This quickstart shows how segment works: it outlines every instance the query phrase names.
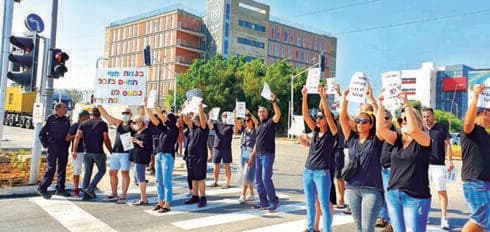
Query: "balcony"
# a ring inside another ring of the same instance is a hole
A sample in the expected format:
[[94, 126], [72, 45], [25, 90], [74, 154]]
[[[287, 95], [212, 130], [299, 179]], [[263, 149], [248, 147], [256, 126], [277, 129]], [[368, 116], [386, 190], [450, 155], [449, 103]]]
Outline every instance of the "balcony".
[[194, 43], [179, 39], [176, 41], [176, 45], [178, 49], [179, 48], [194, 52], [200, 53], [204, 53], [204, 46], [200, 45], [202, 44], [198, 42]]
[[181, 21], [179, 21], [177, 26], [177, 30], [181, 31], [185, 33], [199, 37], [205, 37], [206, 35], [200, 24], [199, 29], [196, 29], [195, 26], [188, 24], [185, 23]]
[[175, 64], [176, 63], [178, 65], [187, 66], [185, 67], [190, 67], [194, 60], [193, 58], [181, 56], [176, 56]]

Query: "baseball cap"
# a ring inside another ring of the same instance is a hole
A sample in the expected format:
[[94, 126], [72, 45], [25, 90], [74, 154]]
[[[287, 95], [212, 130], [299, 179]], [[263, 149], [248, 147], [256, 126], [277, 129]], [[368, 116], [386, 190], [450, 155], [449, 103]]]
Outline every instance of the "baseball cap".
[[122, 112], [122, 114], [127, 113], [131, 114], [131, 109], [129, 108], [125, 108]]

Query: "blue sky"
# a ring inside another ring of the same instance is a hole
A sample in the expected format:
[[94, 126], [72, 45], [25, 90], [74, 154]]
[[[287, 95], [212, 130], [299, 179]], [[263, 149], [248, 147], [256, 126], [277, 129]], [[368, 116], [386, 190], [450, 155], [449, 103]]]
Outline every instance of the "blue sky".
[[[431, 61], [438, 65], [466, 64], [475, 68], [490, 68], [490, 0], [472, 0], [470, 4], [455, 0], [414, 0], [410, 1], [392, 0], [262, 0], [262, 2], [271, 6], [271, 15], [311, 29], [330, 33], [338, 38], [337, 57], [337, 77], [343, 88], [347, 87], [350, 78], [355, 71], [367, 72], [376, 90], [380, 85], [380, 74], [384, 71], [419, 68], [422, 62]], [[207, 11], [206, 0], [182, 0], [176, 1], [152, 0], [60, 0], [57, 47], [64, 49], [70, 53], [70, 69], [65, 78], [55, 82], [55, 87], [90, 89], [94, 80], [96, 59], [103, 56], [104, 38], [104, 29], [110, 22], [176, 3], [183, 4], [203, 13]], [[23, 20], [28, 13], [37, 13], [44, 19], [47, 29], [42, 35], [49, 37], [50, 0], [23, 0], [21, 4], [15, 4], [13, 33], [20, 33], [24, 31]], [[3, 3], [0, 16], [3, 20]]]

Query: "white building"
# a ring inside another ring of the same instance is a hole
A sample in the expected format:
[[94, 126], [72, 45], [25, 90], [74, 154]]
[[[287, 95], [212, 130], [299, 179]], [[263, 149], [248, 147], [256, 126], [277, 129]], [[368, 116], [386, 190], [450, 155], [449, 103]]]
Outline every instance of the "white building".
[[435, 107], [436, 93], [436, 74], [437, 70], [434, 66], [433, 62], [423, 62], [420, 69], [410, 70], [401, 70], [402, 91], [406, 92], [409, 100], [417, 100], [421, 102], [423, 106], [430, 107]]

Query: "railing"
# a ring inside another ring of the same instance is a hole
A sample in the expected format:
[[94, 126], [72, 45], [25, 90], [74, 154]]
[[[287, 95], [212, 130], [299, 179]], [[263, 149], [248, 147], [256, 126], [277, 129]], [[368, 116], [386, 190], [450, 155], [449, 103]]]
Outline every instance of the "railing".
[[198, 44], [200, 43], [191, 43], [187, 41], [179, 39], [176, 41], [176, 45], [178, 46], [187, 47], [193, 49], [200, 50], [204, 50], [204, 48], [200, 48], [202, 47]]
[[185, 23], [181, 21], [179, 21], [177, 27], [180, 29], [187, 30], [199, 33], [205, 33], [201, 25], [202, 24], [198, 24], [196, 29], [196, 25], [195, 24]]

